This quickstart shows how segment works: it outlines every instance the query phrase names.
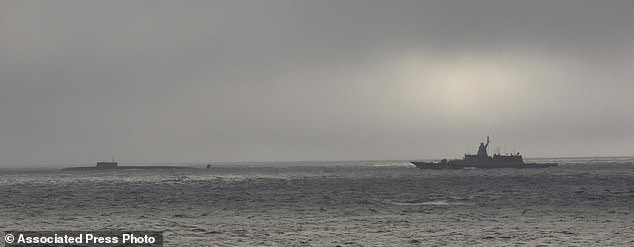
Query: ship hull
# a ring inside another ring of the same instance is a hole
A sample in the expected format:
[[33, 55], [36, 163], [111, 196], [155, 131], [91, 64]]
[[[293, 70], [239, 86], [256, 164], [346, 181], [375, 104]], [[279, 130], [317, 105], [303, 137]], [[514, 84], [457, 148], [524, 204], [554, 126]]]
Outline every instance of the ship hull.
[[414, 164], [417, 167], [421, 169], [433, 169], [437, 170], [444, 169], [451, 169], [445, 164], [430, 162], [414, 162], [414, 161], [410, 163]]
[[482, 169], [503, 168], [514, 168], [519, 169], [555, 167], [559, 164], [553, 163], [524, 163], [522, 156], [519, 152], [517, 153], [503, 155], [499, 153], [489, 156], [487, 153], [487, 148], [490, 143], [489, 135], [488, 137], [487, 135], [486, 144], [484, 142], [480, 143], [477, 154], [473, 155], [469, 154], [464, 155], [463, 159], [458, 159], [450, 160], [444, 159], [439, 162], [426, 162], [412, 161], [411, 163], [421, 169], [461, 169], [478, 168]]
[[551, 167], [555, 167], [559, 164], [555, 163], [534, 163], [512, 162], [508, 163], [488, 162], [467, 162], [460, 160], [455, 160], [447, 162], [420, 162], [414, 161], [410, 162], [420, 169], [432, 169], [436, 170], [447, 169], [467, 169], [471, 168], [484, 169], [507, 168], [523, 169], [546, 168]]

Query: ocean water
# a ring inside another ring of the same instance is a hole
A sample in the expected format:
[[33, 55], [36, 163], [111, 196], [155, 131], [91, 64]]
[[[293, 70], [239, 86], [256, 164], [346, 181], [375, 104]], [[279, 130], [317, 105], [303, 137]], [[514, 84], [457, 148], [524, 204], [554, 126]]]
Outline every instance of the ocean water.
[[214, 164], [205, 170], [203, 164], [181, 164], [202, 168], [193, 170], [63, 171], [58, 168], [22, 169], [0, 169], [0, 231], [15, 230], [165, 230], [166, 246], [490, 246], [524, 245], [529, 246], [634, 246], [634, 157], [619, 158], [596, 158], [529, 160], [535, 162], [558, 162], [560, 167], [543, 169], [447, 170], [421, 170], [403, 161], [249, 163]]

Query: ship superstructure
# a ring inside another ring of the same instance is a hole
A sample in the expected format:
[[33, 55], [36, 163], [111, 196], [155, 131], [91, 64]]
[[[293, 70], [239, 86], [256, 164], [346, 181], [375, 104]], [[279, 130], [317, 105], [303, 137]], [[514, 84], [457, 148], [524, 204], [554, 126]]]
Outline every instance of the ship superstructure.
[[463, 159], [448, 160], [444, 159], [439, 162], [430, 162], [412, 161], [411, 163], [417, 167], [423, 169], [452, 169], [475, 168], [539, 168], [554, 167], [558, 165], [555, 163], [524, 163], [522, 156], [519, 152], [511, 154], [504, 155], [497, 153], [492, 156], [488, 155], [487, 149], [490, 143], [490, 139], [488, 135], [487, 138], [486, 143], [481, 142], [476, 155], [469, 154], [465, 154]]

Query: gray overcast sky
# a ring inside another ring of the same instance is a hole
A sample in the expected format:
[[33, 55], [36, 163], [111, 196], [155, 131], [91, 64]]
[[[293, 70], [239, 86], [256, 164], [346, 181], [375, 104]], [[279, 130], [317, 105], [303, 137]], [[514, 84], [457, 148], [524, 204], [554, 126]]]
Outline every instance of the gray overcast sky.
[[0, 166], [89, 164], [116, 155], [121, 162], [179, 162], [449, 158], [476, 151], [477, 145], [488, 134], [492, 135], [494, 151], [520, 151], [529, 157], [634, 155], [634, 1], [539, 1], [471, 1], [296, 1], [19, 1], [0, 1]]

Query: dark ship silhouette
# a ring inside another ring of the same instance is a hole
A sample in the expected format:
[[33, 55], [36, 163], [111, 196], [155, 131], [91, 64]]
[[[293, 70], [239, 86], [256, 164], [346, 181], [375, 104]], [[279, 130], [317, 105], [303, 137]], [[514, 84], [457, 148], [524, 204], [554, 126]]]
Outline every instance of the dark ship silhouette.
[[191, 167], [175, 166], [119, 166], [117, 162], [115, 161], [114, 156], [112, 161], [97, 162], [96, 166], [88, 167], [75, 167], [63, 168], [62, 171], [90, 170], [123, 170], [138, 169], [146, 170], [169, 169], [192, 169]]
[[539, 168], [556, 167], [558, 163], [524, 163], [522, 156], [518, 153], [507, 155], [495, 154], [492, 156], [488, 156], [487, 149], [490, 142], [489, 136], [487, 136], [486, 144], [481, 142], [478, 151], [476, 155], [465, 154], [462, 160], [458, 159], [450, 160], [444, 159], [439, 162], [426, 162], [412, 161], [411, 163], [421, 169], [454, 169], [477, 168], [482, 168], [486, 169], [491, 168]]

